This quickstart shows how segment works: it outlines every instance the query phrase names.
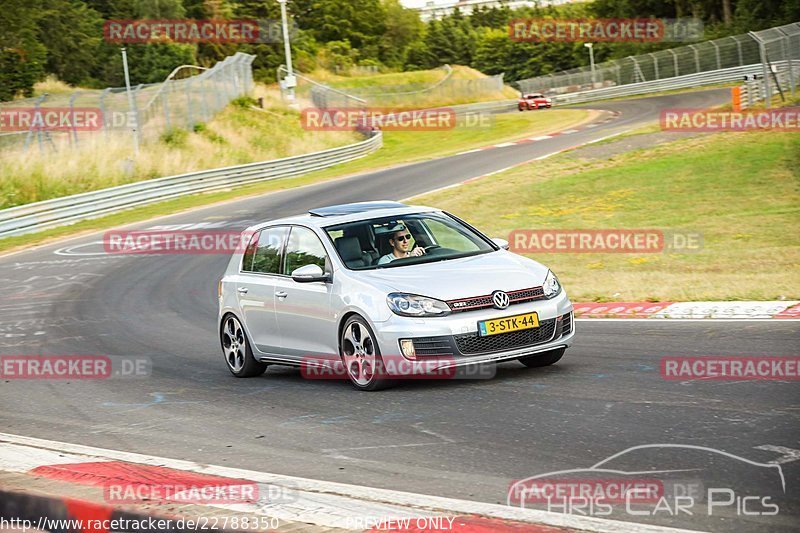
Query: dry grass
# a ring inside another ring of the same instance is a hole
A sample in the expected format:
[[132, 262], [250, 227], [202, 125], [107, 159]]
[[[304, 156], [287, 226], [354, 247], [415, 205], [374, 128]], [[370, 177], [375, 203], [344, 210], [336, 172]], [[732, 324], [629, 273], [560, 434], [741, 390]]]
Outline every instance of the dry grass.
[[45, 80], [38, 82], [34, 85], [34, 95], [37, 96], [47, 93], [52, 95], [67, 94], [72, 93], [78, 89], [64, 82], [59, 80], [53, 75], [49, 75]]
[[[360, 136], [347, 132], [310, 132], [301, 128], [299, 112], [287, 109], [281, 102], [279, 94], [273, 89], [259, 86], [255, 94], [265, 98], [265, 111], [232, 105], [210, 122], [196, 128], [196, 132], [174, 131], [143, 144], [138, 158], [132, 163], [132, 145], [130, 133], [113, 134], [107, 138], [100, 133], [90, 138], [84, 135], [79, 148], [40, 152], [35, 146], [28, 152], [7, 152], [0, 155], [0, 208], [6, 207], [158, 177], [279, 158], [331, 148], [360, 140]], [[58, 143], [67, 143], [67, 136], [62, 133]]]
[[[476, 86], [467, 87], [460, 81], [487, 79], [486, 75], [474, 69], [463, 66], [454, 66], [450, 84], [446, 83], [431, 90], [418, 92], [422, 89], [433, 87], [445, 78], [446, 72], [442, 68], [422, 71], [384, 73], [367, 76], [341, 76], [320, 69], [311, 74], [312, 79], [329, 85], [337, 89], [363, 97], [373, 106], [392, 106], [408, 108], [420, 108], [463, 104], [475, 102], [517, 98], [520, 93], [509, 86], [503, 86], [502, 90], [481, 90]], [[300, 94], [307, 95], [310, 89], [301, 79]], [[415, 94], [392, 94], [408, 92]]]

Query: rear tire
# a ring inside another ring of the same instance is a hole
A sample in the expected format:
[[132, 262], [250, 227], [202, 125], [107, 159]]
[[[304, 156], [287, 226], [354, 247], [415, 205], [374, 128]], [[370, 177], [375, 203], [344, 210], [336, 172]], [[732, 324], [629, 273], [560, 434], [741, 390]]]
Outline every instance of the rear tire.
[[374, 332], [362, 317], [356, 315], [349, 318], [344, 325], [340, 338], [340, 355], [347, 375], [353, 387], [360, 391], [375, 391], [384, 389], [391, 386], [393, 382], [387, 378], [387, 375]]
[[239, 320], [234, 315], [228, 314], [222, 321], [220, 332], [221, 345], [228, 369], [236, 378], [247, 378], [261, 375], [267, 370], [268, 364], [259, 362], [255, 360], [246, 334]]
[[518, 359], [521, 363], [530, 368], [535, 368], [547, 366], [554, 364], [562, 358], [565, 352], [565, 348], [557, 349], [528, 356]]

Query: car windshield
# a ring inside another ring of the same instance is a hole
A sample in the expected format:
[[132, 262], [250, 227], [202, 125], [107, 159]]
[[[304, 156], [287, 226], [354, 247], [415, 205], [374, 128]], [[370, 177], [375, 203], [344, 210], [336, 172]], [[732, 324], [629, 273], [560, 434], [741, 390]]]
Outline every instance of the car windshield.
[[[439, 212], [406, 214], [400, 217], [388, 217], [365, 220], [333, 226], [325, 228], [341, 259], [347, 268], [354, 270], [369, 270], [379, 268], [392, 268], [453, 259], [495, 251], [497, 247], [483, 235], [451, 215]], [[416, 248], [425, 250], [419, 255], [413, 255]], [[392, 242], [400, 245], [393, 248]]]

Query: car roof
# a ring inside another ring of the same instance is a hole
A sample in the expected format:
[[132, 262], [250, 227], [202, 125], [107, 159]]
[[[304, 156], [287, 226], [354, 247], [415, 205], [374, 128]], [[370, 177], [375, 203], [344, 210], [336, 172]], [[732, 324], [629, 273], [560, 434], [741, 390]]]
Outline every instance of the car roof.
[[[312, 209], [308, 214], [297, 215], [263, 222], [248, 228], [249, 231], [256, 231], [266, 227], [278, 225], [285, 225], [298, 224], [311, 227], [323, 228], [344, 223], [387, 217], [400, 216], [416, 213], [440, 211], [434, 208], [425, 206], [410, 206], [394, 202], [363, 202]], [[326, 213], [322, 217], [320, 213]]]

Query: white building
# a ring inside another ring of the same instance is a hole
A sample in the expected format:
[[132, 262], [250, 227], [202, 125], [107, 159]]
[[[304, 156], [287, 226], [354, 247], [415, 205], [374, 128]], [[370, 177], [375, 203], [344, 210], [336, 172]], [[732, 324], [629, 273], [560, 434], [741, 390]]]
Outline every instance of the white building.
[[445, 2], [441, 0], [427, 0], [425, 6], [417, 9], [420, 11], [420, 18], [426, 22], [433, 19], [438, 19], [453, 12], [457, 8], [465, 15], [471, 14], [473, 10], [479, 7], [498, 7], [506, 4], [509, 8], [514, 9], [525, 6], [544, 5], [555, 5], [569, 3], [577, 0], [483, 0], [460, 0]]

